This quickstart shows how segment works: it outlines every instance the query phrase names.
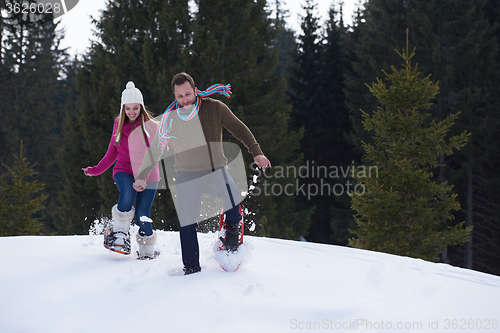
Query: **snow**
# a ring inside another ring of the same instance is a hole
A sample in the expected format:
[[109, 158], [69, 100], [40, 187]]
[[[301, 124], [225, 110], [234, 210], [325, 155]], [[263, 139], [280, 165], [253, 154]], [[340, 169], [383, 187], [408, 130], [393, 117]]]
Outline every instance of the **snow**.
[[[339, 332], [499, 332], [500, 277], [421, 260], [344, 247], [267, 238], [246, 237], [247, 255], [239, 270], [233, 273], [224, 272], [212, 256], [216, 233], [199, 234], [202, 272], [187, 276], [175, 276], [182, 267], [178, 232], [158, 231], [157, 248], [162, 252], [158, 259], [141, 261], [105, 250], [102, 245], [102, 235], [70, 236], [29, 236], [0, 238], [0, 333], [110, 332], [290, 332], [332, 331]], [[134, 244], [132, 250], [134, 254], [138, 245]]]

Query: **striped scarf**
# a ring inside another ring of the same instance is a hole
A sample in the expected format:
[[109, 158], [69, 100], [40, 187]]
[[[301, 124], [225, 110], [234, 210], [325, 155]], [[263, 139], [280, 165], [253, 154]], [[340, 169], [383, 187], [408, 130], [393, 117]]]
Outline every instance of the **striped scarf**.
[[[178, 114], [181, 120], [188, 121], [195, 117], [198, 113], [201, 105], [201, 97], [206, 97], [211, 95], [217, 93], [221, 94], [229, 98], [231, 93], [231, 84], [223, 85], [219, 84], [215, 84], [204, 91], [197, 91], [196, 103], [193, 109], [190, 114], [185, 116], [180, 114]], [[175, 100], [165, 111], [162, 118], [158, 134], [159, 138], [159, 146], [163, 151], [166, 147], [168, 152], [171, 145], [170, 138], [176, 138], [167, 134], [171, 131], [172, 119], [168, 122], [168, 118], [171, 111], [178, 109], [179, 105]]]

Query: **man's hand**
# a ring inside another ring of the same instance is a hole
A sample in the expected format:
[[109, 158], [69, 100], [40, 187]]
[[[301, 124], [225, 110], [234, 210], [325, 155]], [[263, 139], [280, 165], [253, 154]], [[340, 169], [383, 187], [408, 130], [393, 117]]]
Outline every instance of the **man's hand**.
[[145, 180], [142, 180], [138, 179], [138, 181], [137, 179], [133, 185], [133, 187], [137, 192], [141, 192], [146, 189], [147, 185]]
[[258, 155], [254, 157], [254, 161], [257, 166], [263, 170], [268, 167], [271, 167], [271, 164], [269, 160], [263, 155]]

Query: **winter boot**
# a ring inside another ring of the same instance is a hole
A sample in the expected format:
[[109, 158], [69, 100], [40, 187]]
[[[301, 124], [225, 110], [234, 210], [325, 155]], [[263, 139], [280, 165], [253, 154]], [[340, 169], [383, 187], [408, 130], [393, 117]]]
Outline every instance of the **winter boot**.
[[142, 236], [138, 233], [136, 237], [138, 245], [139, 245], [139, 251], [137, 251], [137, 259], [141, 260], [152, 259], [156, 258], [159, 254], [159, 251], [155, 251], [154, 247], [157, 240], [157, 233], [153, 231], [153, 234], [149, 236]]
[[226, 230], [224, 242], [223, 242], [227, 251], [232, 252], [236, 252], [241, 244], [240, 239], [240, 230], [241, 228], [239, 224], [233, 225], [229, 225], [225, 225]]
[[112, 209], [112, 221], [108, 225], [105, 231], [104, 236], [104, 247], [112, 251], [120, 253], [127, 255], [130, 254], [131, 249], [130, 240], [130, 224], [134, 216], [135, 212], [134, 206], [129, 212], [120, 212], [117, 208], [116, 204]]
[[201, 270], [201, 268], [199, 267], [195, 268], [183, 268], [184, 275], [189, 275], [200, 272]]

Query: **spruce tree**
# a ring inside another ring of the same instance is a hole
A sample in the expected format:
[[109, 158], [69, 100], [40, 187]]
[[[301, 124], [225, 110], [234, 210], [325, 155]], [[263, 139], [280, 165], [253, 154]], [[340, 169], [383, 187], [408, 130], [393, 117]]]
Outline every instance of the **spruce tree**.
[[[343, 43], [345, 31], [342, 20], [332, 5], [324, 33], [320, 28], [319, 19], [316, 15], [316, 4], [309, 0], [303, 8], [305, 12], [301, 25], [301, 30], [296, 51], [290, 71], [290, 95], [293, 106], [292, 120], [291, 124], [295, 130], [303, 129], [304, 135], [301, 141], [301, 149], [304, 153], [305, 160], [311, 169], [316, 168], [348, 167], [352, 159], [352, 150], [344, 135], [350, 131], [349, 115], [345, 106], [344, 83], [344, 75], [349, 67]], [[335, 187], [344, 186], [345, 180], [338, 177], [329, 177], [327, 174], [320, 177], [308, 177], [300, 182], [313, 189], [322, 189], [313, 197], [301, 196], [302, 203], [307, 207], [316, 207], [307, 237], [310, 241], [347, 244], [347, 233], [342, 231], [352, 218], [349, 212], [349, 199], [346, 193], [330, 190]]]
[[315, 99], [318, 86], [318, 80], [322, 73], [321, 50], [322, 37], [320, 33], [319, 19], [317, 15], [317, 5], [311, 0], [307, 0], [305, 5], [301, 8], [305, 11], [301, 24], [301, 31], [298, 37], [297, 49], [294, 55], [292, 65], [290, 71], [290, 77], [289, 82], [293, 112], [291, 116], [291, 127], [297, 130], [303, 127], [305, 131], [304, 136], [301, 141], [302, 150], [305, 151], [305, 158], [308, 159], [316, 153], [314, 142], [316, 137], [314, 130], [317, 125], [325, 120], [320, 117], [314, 117], [310, 113], [316, 111], [317, 106]]
[[[451, 137], [446, 136], [458, 117], [458, 113], [451, 114], [441, 121], [431, 121], [430, 116], [427, 112], [439, 90], [438, 83], [431, 82], [430, 75], [422, 78], [417, 66], [412, 66], [410, 61], [416, 53], [410, 52], [407, 39], [406, 47], [400, 55], [404, 62], [400, 71], [393, 66], [391, 74], [384, 72], [389, 85], [379, 79], [369, 87], [370, 91], [377, 99], [381, 106], [371, 115], [363, 111], [364, 126], [367, 131], [374, 132], [373, 137], [374, 144], [364, 143], [365, 159], [373, 164], [356, 170], [355, 177], [358, 182], [358, 188], [351, 193], [353, 210], [357, 211], [355, 218], [358, 228], [352, 231], [356, 237], [351, 239], [350, 244], [354, 247], [437, 261], [440, 254], [447, 246], [465, 243], [472, 227], [463, 228], [463, 222], [446, 229], [441, 219], [453, 219], [451, 211], [460, 209], [451, 185], [435, 180], [432, 171], [440, 165], [439, 156], [449, 155], [466, 144], [469, 134], [465, 132]], [[370, 174], [370, 170], [376, 171], [376, 174]]]
[[468, 1], [458, 2], [456, 7], [444, 15], [444, 19], [456, 36], [454, 41], [442, 41], [442, 47], [448, 51], [442, 65], [446, 70], [447, 81], [443, 88], [447, 93], [444, 98], [438, 100], [441, 109], [454, 108], [464, 110], [458, 121], [456, 131], [467, 129], [471, 134], [468, 145], [462, 150], [444, 161], [451, 169], [441, 172], [449, 177], [451, 183], [455, 184], [460, 202], [464, 203], [463, 209], [457, 217], [465, 219], [466, 226], [474, 225], [474, 229], [469, 236], [469, 241], [463, 246], [450, 249], [447, 259], [468, 268], [495, 274], [500, 274], [499, 260], [500, 256], [500, 231], [497, 210], [500, 193], [497, 173], [499, 149], [497, 130], [500, 123], [498, 108], [500, 104], [500, 96], [498, 92], [500, 72], [498, 37], [498, 19], [488, 22], [488, 18], [498, 14], [491, 1], [481, 0], [472, 4]]
[[365, 4], [366, 9], [361, 12], [352, 31], [348, 49], [352, 51], [351, 55], [353, 71], [348, 76], [346, 94], [353, 124], [352, 142], [360, 149], [362, 140], [368, 143], [371, 139], [363, 129], [360, 109], [375, 110], [376, 101], [363, 82], [372, 82], [381, 68], [387, 68], [396, 61], [393, 49], [403, 47], [399, 32], [410, 27], [409, 41], [419, 50], [419, 68], [426, 73], [432, 73], [440, 82], [440, 92], [430, 110], [433, 118], [441, 121], [446, 115], [463, 110], [450, 133], [459, 133], [466, 130], [472, 134], [467, 146], [451, 156], [442, 156], [440, 162], [442, 166], [435, 172], [442, 182], [446, 180], [453, 184], [463, 208], [453, 214], [460, 220], [465, 220], [467, 225], [475, 225], [467, 245], [451, 247], [443, 253], [442, 261], [456, 265], [480, 270], [489, 273], [500, 274], [500, 255], [497, 205], [500, 194], [497, 173], [498, 140], [497, 127], [500, 117], [498, 109], [500, 95], [497, 91], [499, 74], [498, 27], [498, 2], [489, 0], [452, 0], [406, 1], [372, 0]]
[[[302, 7], [305, 12], [301, 24], [301, 30], [297, 39], [296, 49], [292, 56], [292, 63], [289, 69], [288, 91], [292, 105], [292, 111], [290, 121], [290, 128], [303, 133], [300, 142], [300, 150], [304, 155], [304, 167], [312, 164], [318, 148], [315, 144], [316, 138], [315, 130], [318, 130], [318, 124], [327, 122], [322, 115], [316, 99], [321, 73], [321, 50], [322, 36], [320, 30], [319, 19], [317, 15], [317, 5], [312, 0], [308, 0]], [[330, 233], [328, 224], [317, 217], [316, 196], [312, 198], [307, 193], [299, 192], [298, 203], [302, 206], [312, 210], [311, 224], [306, 236], [308, 240], [326, 242]], [[296, 180], [301, 187], [315, 186], [312, 179], [300, 177]]]
[[[498, 129], [500, 125], [500, 118], [498, 112], [500, 105], [500, 85], [498, 81], [500, 77], [499, 69], [500, 61], [498, 42], [492, 41], [484, 44], [475, 43], [475, 45], [484, 47], [481, 54], [485, 53], [489, 56], [480, 55], [481, 62], [475, 62], [473, 68], [474, 72], [484, 85], [481, 95], [488, 96], [487, 101], [473, 107], [468, 121], [474, 122], [476, 126], [472, 139], [474, 143], [466, 155], [471, 162], [474, 172], [471, 176], [467, 171], [467, 182], [457, 178], [457, 185], [464, 184], [466, 188], [474, 189], [472, 191], [463, 191], [474, 208], [469, 216], [473, 217], [474, 230], [469, 243], [464, 252], [450, 253], [459, 260], [470, 262], [473, 269], [500, 276], [500, 229], [498, 208], [500, 200], [500, 177], [498, 173], [500, 166], [500, 137]], [[484, 15], [488, 20], [492, 37], [498, 41], [500, 37], [500, 2], [489, 0], [480, 14]], [[475, 19], [475, 23], [484, 24], [481, 20]], [[474, 91], [476, 97], [478, 92], [476, 87]], [[458, 173], [463, 176], [464, 172]], [[478, 54], [477, 50], [473, 53]]]
[[[15, 161], [11, 158], [16, 152], [17, 141], [23, 140], [25, 149], [24, 155], [31, 161], [35, 161], [40, 180], [46, 184], [46, 191], [49, 196], [47, 203], [49, 209], [39, 212], [47, 232], [53, 231], [52, 222], [57, 204], [56, 199], [59, 188], [60, 163], [54, 156], [62, 141], [60, 133], [65, 111], [58, 99], [60, 92], [60, 78], [64, 75], [63, 68], [67, 54], [59, 48], [59, 42], [63, 37], [57, 23], [53, 21], [52, 14], [40, 15], [27, 15], [15, 10], [11, 12], [3, 11], [2, 15], [0, 52], [1, 56], [0, 111], [4, 120], [0, 125], [0, 162], [10, 165]], [[10, 4], [20, 4], [20, 1], [9, 1]], [[30, 0], [30, 4], [37, 1]], [[1, 9], [5, 8], [4, 2]]]
[[21, 145], [20, 154], [15, 156], [15, 163], [12, 167], [2, 164], [8, 171], [0, 176], [0, 236], [38, 235], [43, 225], [35, 215], [35, 214], [44, 208], [42, 202], [47, 199], [47, 195], [39, 192], [44, 189], [44, 184], [32, 179], [37, 174], [33, 169], [36, 164], [30, 165], [23, 156], [22, 140]]
[[296, 47], [296, 44], [294, 35], [294, 31], [287, 27], [285, 19], [289, 17], [289, 11], [282, 8], [281, 0], [276, 0], [275, 7], [276, 16], [275, 14], [274, 24], [277, 34], [274, 44], [274, 47], [278, 48], [278, 62], [276, 68], [276, 76], [281, 76], [288, 80], [289, 76], [288, 69], [291, 65], [292, 61], [292, 55]]
[[[317, 92], [317, 101], [323, 117], [326, 121], [318, 123], [316, 143], [318, 152], [314, 158], [319, 165], [341, 167], [345, 169], [350, 166], [357, 155], [348, 139], [348, 134], [352, 129], [352, 125], [349, 119], [349, 112], [346, 106], [345, 84], [345, 77], [350, 69], [346, 44], [347, 30], [342, 19], [343, 6], [341, 2], [339, 13], [334, 9], [334, 5], [330, 8], [326, 28], [324, 41], [321, 50], [321, 64], [323, 71], [318, 78], [320, 85]], [[345, 190], [343, 194], [322, 198], [324, 210], [320, 205], [317, 213], [323, 210], [323, 215], [330, 228], [330, 241], [336, 244], [347, 245], [349, 235], [347, 228], [355, 226], [352, 217], [353, 213], [350, 207], [350, 200], [347, 194], [348, 180], [340, 174], [338, 178], [330, 179], [330, 185], [342, 184]]]

